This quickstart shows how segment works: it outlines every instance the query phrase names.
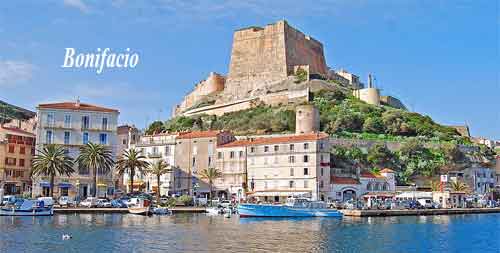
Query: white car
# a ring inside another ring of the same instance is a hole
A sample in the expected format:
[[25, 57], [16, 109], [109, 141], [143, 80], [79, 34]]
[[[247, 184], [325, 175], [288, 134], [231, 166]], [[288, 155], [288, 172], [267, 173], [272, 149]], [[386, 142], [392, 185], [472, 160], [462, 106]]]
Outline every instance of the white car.
[[94, 197], [88, 197], [88, 198], [84, 200], [81, 203], [80, 201], [80, 206], [85, 207], [91, 208], [92, 207], [96, 207], [97, 205], [97, 201], [98, 199]]
[[36, 200], [41, 201], [43, 201], [45, 206], [53, 206], [54, 204], [54, 199], [51, 197], [40, 197]]
[[16, 201], [16, 197], [13, 195], [5, 195], [7, 196], [3, 196], [2, 202], [1, 204], [3, 205], [12, 204]]
[[74, 200], [67, 196], [62, 196], [60, 197], [58, 202], [60, 206], [67, 206], [67, 207], [71, 206], [75, 206], [76, 204], [76, 202]]
[[110, 202], [106, 199], [97, 199], [96, 204], [97, 207], [102, 208], [110, 208], [112, 206]]

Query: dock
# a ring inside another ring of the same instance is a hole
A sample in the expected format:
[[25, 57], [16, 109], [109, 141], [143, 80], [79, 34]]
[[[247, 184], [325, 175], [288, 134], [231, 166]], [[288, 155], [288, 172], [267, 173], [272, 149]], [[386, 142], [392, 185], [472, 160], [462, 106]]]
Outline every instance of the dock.
[[451, 209], [423, 209], [401, 210], [338, 210], [346, 216], [363, 217], [373, 217], [396, 216], [408, 216], [431, 215], [442, 215], [465, 214], [493, 213], [500, 213], [500, 208], [455, 208]]
[[[76, 213], [97, 214], [105, 214], [120, 213], [124, 214], [128, 213], [128, 209], [126, 208], [54, 208], [54, 213], [57, 214], [72, 214]], [[168, 208], [174, 213], [205, 213], [206, 209], [203, 207], [177, 207], [173, 208]]]

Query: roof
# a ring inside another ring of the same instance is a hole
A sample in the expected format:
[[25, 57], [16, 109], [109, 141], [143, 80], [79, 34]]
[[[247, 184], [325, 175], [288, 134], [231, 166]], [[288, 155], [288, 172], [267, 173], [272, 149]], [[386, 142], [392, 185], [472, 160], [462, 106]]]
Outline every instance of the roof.
[[60, 102], [62, 103], [57, 103], [39, 104], [37, 108], [42, 109], [57, 109], [68, 110], [83, 111], [87, 111], [108, 112], [120, 112], [117, 110], [98, 106], [85, 103], [73, 102]]
[[200, 131], [182, 132], [178, 133], [178, 135], [177, 139], [186, 139], [199, 138], [203, 138], [216, 137], [222, 131], [215, 131], [212, 130], [208, 131]]
[[394, 171], [388, 168], [385, 168], [381, 170], [380, 173], [394, 173]]
[[379, 174], [376, 174], [372, 172], [368, 171], [363, 171], [360, 173], [360, 177], [367, 178], [385, 178], [385, 177]]
[[328, 135], [324, 133], [312, 133], [310, 134], [305, 134], [285, 136], [275, 137], [265, 137], [259, 138], [252, 140], [239, 140], [220, 146], [221, 147], [226, 147], [247, 146], [260, 145], [269, 144], [288, 143], [306, 141], [311, 141], [323, 139], [328, 137]]
[[8, 131], [15, 132], [20, 134], [29, 135], [31, 137], [35, 137], [35, 134], [22, 130], [23, 129], [9, 127], [1, 126], [0, 129], [1, 130], [3, 129]]
[[348, 177], [343, 177], [331, 176], [331, 183], [334, 184], [360, 184], [360, 183], [357, 179]]

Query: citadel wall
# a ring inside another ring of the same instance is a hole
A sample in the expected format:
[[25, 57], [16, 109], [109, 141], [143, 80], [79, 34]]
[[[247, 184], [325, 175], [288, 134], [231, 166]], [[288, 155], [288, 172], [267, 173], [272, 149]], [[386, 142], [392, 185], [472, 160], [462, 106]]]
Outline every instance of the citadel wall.
[[226, 79], [225, 77], [215, 72], [211, 72], [207, 78], [207, 79], [202, 81], [197, 84], [193, 90], [187, 95], [184, 98], [180, 105], [177, 106], [174, 113], [175, 114], [179, 113], [195, 105], [199, 102], [205, 97], [212, 94], [224, 90], [224, 87]]

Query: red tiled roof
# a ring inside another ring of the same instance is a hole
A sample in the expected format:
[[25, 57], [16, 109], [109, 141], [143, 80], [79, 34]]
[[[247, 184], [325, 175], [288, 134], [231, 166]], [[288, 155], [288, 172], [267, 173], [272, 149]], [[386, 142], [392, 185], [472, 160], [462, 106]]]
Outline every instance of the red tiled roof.
[[388, 168], [384, 168], [384, 169], [379, 172], [381, 173], [394, 173], [394, 171]]
[[1, 129], [5, 129], [5, 130], [14, 132], [22, 134], [32, 136], [30, 137], [35, 137], [35, 134], [25, 131], [21, 129], [15, 128], [10, 127], [0, 126], [0, 131]]
[[106, 108], [94, 105], [84, 103], [70, 102], [63, 102], [59, 103], [39, 104], [37, 108], [46, 109], [59, 109], [68, 110], [85, 111], [89, 111], [108, 112], [118, 112], [118, 110], [114, 109]]
[[286, 143], [306, 141], [318, 140], [329, 137], [324, 133], [312, 133], [310, 134], [305, 134], [285, 136], [275, 137], [265, 137], [259, 138], [252, 140], [240, 140], [236, 141], [220, 146], [221, 147], [230, 147], [243, 146], [260, 145], [267, 144]]
[[331, 183], [334, 184], [360, 184], [360, 183], [357, 179], [348, 177], [343, 177], [331, 176]]
[[374, 173], [369, 171], [364, 171], [360, 173], [360, 176], [366, 178], [384, 178], [384, 176], [377, 174]]
[[178, 135], [177, 139], [184, 139], [201, 138], [216, 137], [222, 131], [215, 131], [212, 130], [208, 131], [198, 131], [186, 132], [182, 132], [178, 133]]

